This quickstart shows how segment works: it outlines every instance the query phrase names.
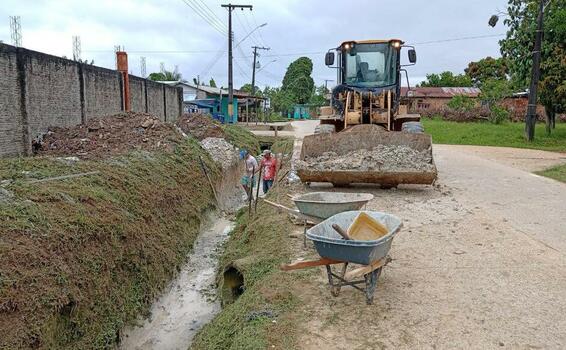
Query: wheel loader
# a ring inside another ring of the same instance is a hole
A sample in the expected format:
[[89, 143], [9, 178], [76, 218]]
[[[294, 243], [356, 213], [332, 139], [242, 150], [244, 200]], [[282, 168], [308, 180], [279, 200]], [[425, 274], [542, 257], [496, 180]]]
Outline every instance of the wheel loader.
[[[437, 172], [432, 159], [432, 143], [430, 135], [424, 134], [419, 114], [408, 114], [407, 97], [401, 94], [402, 73], [404, 73], [408, 83], [408, 73], [403, 67], [416, 64], [416, 52], [413, 47], [405, 45], [400, 39], [383, 40], [351, 41], [344, 42], [338, 47], [327, 51], [324, 63], [337, 71], [337, 85], [331, 90], [331, 106], [321, 107], [320, 124], [314, 134], [303, 139], [300, 159], [317, 158], [330, 151], [339, 156], [345, 156], [360, 149], [372, 150], [380, 145], [389, 146], [407, 146], [417, 151], [428, 153], [431, 164], [425, 171], [418, 167], [414, 169], [390, 170], [395, 167], [380, 167], [371, 170], [345, 169], [341, 170], [327, 169], [297, 168], [297, 174], [303, 182], [330, 182], [336, 185], [345, 185], [353, 183], [373, 183], [380, 184], [384, 187], [393, 187], [399, 184], [431, 184], [437, 179]], [[408, 48], [408, 65], [402, 65], [400, 58], [403, 48]]]

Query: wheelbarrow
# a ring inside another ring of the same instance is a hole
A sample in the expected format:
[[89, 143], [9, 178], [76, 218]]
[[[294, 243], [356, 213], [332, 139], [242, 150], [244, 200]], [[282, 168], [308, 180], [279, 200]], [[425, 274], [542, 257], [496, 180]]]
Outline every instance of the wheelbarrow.
[[[402, 224], [399, 218], [389, 214], [370, 211], [350, 211], [337, 214], [307, 230], [306, 236], [313, 241], [315, 247], [321, 258], [317, 260], [305, 261], [298, 261], [288, 264], [282, 265], [281, 269], [287, 271], [325, 265], [332, 296], [338, 297], [342, 286], [350, 286], [364, 293], [366, 297], [367, 304], [373, 304], [373, 297], [382, 268], [392, 260], [388, 255], [394, 237], [400, 231]], [[384, 225], [387, 229], [387, 233], [375, 240], [346, 240], [334, 230], [333, 225], [345, 228], [349, 227], [361, 212], [364, 212]], [[331, 265], [342, 264], [342, 269], [337, 273], [332, 270]], [[347, 272], [348, 264], [359, 264], [360, 266]], [[363, 276], [363, 279], [355, 279]]]
[[264, 199], [264, 202], [275, 207], [286, 211], [302, 220], [304, 224], [305, 242], [306, 245], [306, 232], [308, 223], [317, 224], [334, 215], [346, 211], [359, 210], [371, 200], [375, 197], [371, 194], [365, 193], [318, 192], [313, 192], [296, 196], [290, 196], [298, 209], [290, 208], [274, 202]]

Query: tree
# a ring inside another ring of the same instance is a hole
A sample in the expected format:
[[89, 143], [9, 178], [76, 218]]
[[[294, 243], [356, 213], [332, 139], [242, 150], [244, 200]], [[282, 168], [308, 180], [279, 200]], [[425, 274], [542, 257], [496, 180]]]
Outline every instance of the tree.
[[[566, 0], [552, 0], [546, 6], [544, 12], [544, 37], [542, 42], [540, 87], [538, 96], [540, 101], [545, 107], [548, 117], [553, 117], [555, 113], [560, 113], [566, 111], [566, 94], [560, 92], [564, 90], [564, 62], [566, 58]], [[527, 88], [531, 78], [533, 41], [536, 29], [536, 22], [539, 1], [531, 0], [509, 0], [507, 10], [509, 17], [503, 22], [508, 26], [507, 37], [500, 41], [501, 52], [508, 62], [509, 70], [514, 87], [518, 89], [523, 90]], [[547, 130], [550, 131], [550, 127], [555, 122], [547, 118]]]
[[[252, 88], [251, 84], [247, 83], [248, 84], [243, 85], [239, 90], [246, 92], [250, 94], [251, 94], [252, 90]], [[255, 88], [255, 96], [262, 96], [262, 92], [260, 88], [257, 85]]]
[[482, 83], [488, 79], [507, 79], [508, 68], [506, 60], [503, 58], [499, 58], [495, 59], [489, 56], [476, 62], [470, 62], [465, 70], [465, 74], [470, 77], [474, 86], [481, 87]]
[[209, 86], [212, 87], [217, 87], [216, 83], [214, 79], [215, 78], [211, 78], [209, 82]]
[[311, 76], [313, 68], [313, 64], [311, 59], [307, 57], [301, 57], [290, 64], [283, 79], [281, 90], [284, 94], [288, 95], [294, 103], [303, 104], [309, 102], [314, 90], [314, 81]]
[[273, 88], [269, 87], [266, 87], [263, 92], [263, 96], [269, 98], [271, 103], [271, 110], [278, 112], [285, 112], [289, 110], [293, 107], [294, 103], [292, 96], [288, 93], [282, 90], [282, 88], [277, 87]]
[[316, 87], [315, 92], [312, 96], [310, 101], [310, 105], [311, 104], [318, 107], [327, 105], [328, 103], [326, 96], [328, 92], [327, 88], [323, 85]]
[[472, 87], [472, 81], [470, 77], [464, 74], [460, 74], [456, 75], [449, 71], [445, 71], [437, 75], [434, 73], [425, 75], [427, 80], [418, 85], [421, 87]]
[[169, 71], [165, 70], [164, 72], [151, 73], [148, 78], [151, 80], [156, 81], [181, 81], [182, 77], [181, 73], [174, 71]]

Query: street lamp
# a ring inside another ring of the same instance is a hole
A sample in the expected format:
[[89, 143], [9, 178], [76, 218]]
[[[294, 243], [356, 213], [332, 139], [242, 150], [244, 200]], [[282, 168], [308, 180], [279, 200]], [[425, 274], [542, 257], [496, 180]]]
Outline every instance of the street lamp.
[[267, 67], [268, 65], [277, 61], [277, 59], [275, 59], [271, 61], [264, 65], [262, 65], [262, 67], [257, 71], [258, 73]]
[[268, 23], [264, 23], [256, 27], [251, 31], [242, 39], [235, 45], [235, 49], [236, 48], [252, 34], [257, 30], [260, 28], [267, 26]]

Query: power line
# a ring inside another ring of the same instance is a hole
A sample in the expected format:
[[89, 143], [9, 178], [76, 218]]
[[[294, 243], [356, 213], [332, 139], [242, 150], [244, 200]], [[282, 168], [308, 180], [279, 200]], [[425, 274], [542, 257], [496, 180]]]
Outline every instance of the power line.
[[214, 29], [222, 35], [226, 35], [226, 32], [222, 29], [224, 28], [220, 27], [212, 20], [204, 14], [197, 8], [193, 5], [193, 3], [188, 0], [180, 0], [188, 6], [200, 17]]
[[459, 41], [477, 39], [485, 38], [498, 37], [504, 36], [507, 34], [491, 34], [493, 35], [472, 36], [455, 38], [445, 39], [421, 42], [411, 43], [413, 45], [421, 45], [439, 43], [446, 42]]
[[207, 5], [198, 0], [187, 0], [190, 2], [194, 5], [198, 7], [201, 11], [203, 13], [214, 23], [226, 32], [227, 32], [227, 27], [214, 12], [213, 13]]
[[[270, 46], [266, 44], [266, 42], [263, 37], [261, 33], [261, 28], [258, 32], [258, 34], [261, 40], [263, 46]], [[252, 10], [252, 18], [255, 25], [257, 27], [259, 26], [254, 13]]]

